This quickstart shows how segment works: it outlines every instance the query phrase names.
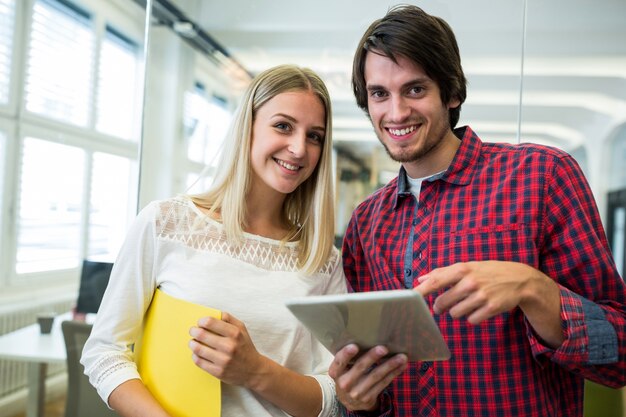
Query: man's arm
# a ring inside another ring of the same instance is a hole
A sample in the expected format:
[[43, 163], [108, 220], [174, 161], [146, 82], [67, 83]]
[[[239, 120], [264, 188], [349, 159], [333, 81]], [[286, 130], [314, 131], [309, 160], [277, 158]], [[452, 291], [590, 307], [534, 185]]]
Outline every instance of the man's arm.
[[416, 290], [423, 294], [429, 294], [441, 289], [448, 289], [434, 301], [435, 313], [447, 311], [454, 317], [466, 317], [471, 323], [477, 323], [518, 306], [524, 313], [529, 327], [528, 337], [533, 353], [537, 358], [544, 357], [564, 368], [604, 385], [618, 387], [626, 384], [626, 285], [617, 272], [591, 191], [579, 167], [570, 156], [562, 156], [547, 172], [543, 218], [537, 220], [542, 226], [542, 233], [538, 242], [539, 268], [514, 263], [489, 261], [463, 263], [435, 270], [420, 278]]
[[439, 314], [447, 312], [454, 318], [466, 317], [470, 323], [476, 324], [519, 306], [536, 333], [548, 346], [557, 349], [565, 339], [561, 325], [560, 310], [560, 289], [555, 282], [540, 271], [525, 264], [499, 261], [482, 261], [477, 262], [460, 263], [447, 267], [436, 269], [418, 279], [419, 285], [414, 289], [424, 296], [445, 288], [450, 288], [435, 300], [433, 307], [435, 313]]

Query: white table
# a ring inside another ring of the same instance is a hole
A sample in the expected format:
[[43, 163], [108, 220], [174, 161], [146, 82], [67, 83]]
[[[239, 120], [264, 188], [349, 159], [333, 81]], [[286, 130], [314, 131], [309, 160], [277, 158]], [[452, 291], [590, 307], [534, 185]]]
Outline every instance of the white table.
[[45, 383], [48, 364], [55, 363], [66, 363], [66, 350], [60, 322], [73, 319], [70, 312], [55, 317], [51, 334], [41, 334], [37, 323], [0, 336], [0, 358], [17, 361], [28, 362], [28, 397], [26, 417], [43, 417], [45, 401]]

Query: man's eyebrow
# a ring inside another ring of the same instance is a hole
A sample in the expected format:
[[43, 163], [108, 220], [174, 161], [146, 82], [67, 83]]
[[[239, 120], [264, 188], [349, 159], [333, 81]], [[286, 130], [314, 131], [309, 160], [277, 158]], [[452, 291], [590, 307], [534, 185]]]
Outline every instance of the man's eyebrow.
[[366, 85], [366, 89], [369, 91], [378, 90], [385, 90], [386, 88], [380, 85], [373, 84], [371, 85]]
[[[401, 88], [404, 88], [418, 84], [424, 84], [434, 82], [428, 77], [423, 76], [425, 77], [418, 77], [408, 81], [406, 83], [402, 84]], [[365, 86], [368, 91], [382, 90], [386, 90], [388, 89], [384, 86], [376, 84], [370, 84]]]

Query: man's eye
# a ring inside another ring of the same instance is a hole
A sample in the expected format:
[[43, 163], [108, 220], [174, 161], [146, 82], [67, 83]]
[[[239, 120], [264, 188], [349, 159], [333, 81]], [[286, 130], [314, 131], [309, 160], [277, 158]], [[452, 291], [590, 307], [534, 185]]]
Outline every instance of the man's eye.
[[384, 91], [378, 90], [374, 90], [369, 94], [374, 98], [380, 98], [385, 96], [385, 95]]
[[417, 95], [423, 92], [424, 90], [424, 88], [420, 86], [415, 86], [410, 89], [410, 93], [414, 95]]

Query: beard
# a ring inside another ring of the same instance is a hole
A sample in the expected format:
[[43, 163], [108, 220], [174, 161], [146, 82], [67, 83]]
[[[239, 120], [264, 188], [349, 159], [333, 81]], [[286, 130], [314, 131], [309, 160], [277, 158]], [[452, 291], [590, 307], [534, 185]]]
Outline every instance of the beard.
[[386, 143], [381, 140], [384, 148], [389, 157], [396, 162], [403, 163], [408, 163], [417, 161], [421, 159], [440, 143], [440, 140], [424, 143], [425, 146], [419, 147], [416, 149], [403, 149], [396, 152], [395, 153], [390, 150]]
[[[448, 119], [444, 118], [429, 132], [426, 132], [427, 136], [420, 139], [410, 147], [402, 148], [392, 151], [387, 143], [383, 140], [384, 132], [378, 129], [375, 129], [379, 140], [392, 160], [401, 163], [409, 163], [418, 161], [426, 156], [443, 143], [443, 140], [449, 129]], [[422, 124], [420, 129], [424, 128], [425, 124]]]

